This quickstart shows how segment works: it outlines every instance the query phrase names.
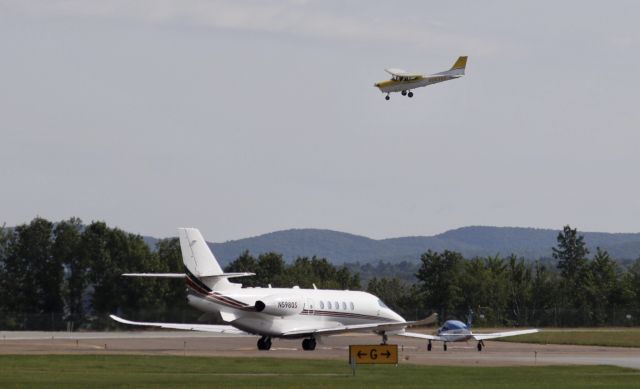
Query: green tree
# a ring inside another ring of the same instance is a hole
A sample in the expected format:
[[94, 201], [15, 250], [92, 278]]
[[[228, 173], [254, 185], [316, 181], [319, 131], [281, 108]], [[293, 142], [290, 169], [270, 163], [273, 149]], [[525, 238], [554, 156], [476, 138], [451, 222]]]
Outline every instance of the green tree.
[[256, 276], [256, 283], [260, 286], [272, 285], [274, 287], [285, 287], [287, 283], [285, 272], [286, 265], [281, 254], [270, 252], [259, 255], [257, 263]]
[[430, 250], [421, 256], [421, 265], [416, 276], [421, 283], [421, 290], [424, 295], [426, 308], [435, 309], [439, 314], [441, 318], [444, 318], [463, 302], [463, 297], [459, 282], [463, 260], [462, 254], [446, 250], [441, 254]]
[[[84, 288], [78, 286], [84, 283], [73, 270], [77, 269], [79, 258], [79, 247], [81, 234], [82, 224], [81, 220], [77, 218], [71, 218], [68, 220], [57, 223], [53, 230], [54, 240], [52, 254], [56, 261], [62, 264], [67, 270], [67, 275], [65, 276], [64, 289], [66, 312], [66, 320], [75, 323], [82, 321], [83, 305], [82, 299]], [[82, 274], [83, 278], [86, 275]]]
[[590, 290], [592, 286], [591, 274], [588, 263], [587, 256], [589, 252], [582, 236], [577, 234], [577, 229], [573, 229], [567, 224], [559, 234], [557, 238], [558, 246], [553, 248], [553, 257], [558, 261], [557, 266], [560, 271], [562, 296], [564, 301], [565, 316], [563, 321], [567, 323], [580, 323], [587, 324], [592, 310], [590, 298]]

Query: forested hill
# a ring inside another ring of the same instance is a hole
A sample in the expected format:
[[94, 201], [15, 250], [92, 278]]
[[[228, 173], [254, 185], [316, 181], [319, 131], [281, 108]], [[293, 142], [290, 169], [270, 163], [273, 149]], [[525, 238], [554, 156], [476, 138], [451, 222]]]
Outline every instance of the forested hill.
[[[215, 254], [222, 263], [226, 264], [238, 257], [243, 251], [248, 250], [255, 255], [267, 252], [281, 253], [288, 262], [299, 256], [316, 256], [325, 257], [335, 264], [350, 262], [370, 263], [381, 260], [389, 262], [417, 261], [421, 254], [428, 250], [441, 251], [446, 249], [459, 252], [466, 258], [498, 254], [504, 256], [514, 254], [530, 259], [537, 259], [551, 256], [551, 248], [555, 246], [559, 230], [503, 227], [464, 227], [433, 236], [404, 237], [388, 239], [376, 240], [365, 237], [336, 231], [315, 229], [295, 229], [274, 232], [254, 237], [220, 243], [210, 244]], [[640, 233], [610, 233], [584, 232], [584, 239], [592, 254], [597, 246], [608, 251], [611, 256], [619, 260], [635, 259], [640, 257]]]

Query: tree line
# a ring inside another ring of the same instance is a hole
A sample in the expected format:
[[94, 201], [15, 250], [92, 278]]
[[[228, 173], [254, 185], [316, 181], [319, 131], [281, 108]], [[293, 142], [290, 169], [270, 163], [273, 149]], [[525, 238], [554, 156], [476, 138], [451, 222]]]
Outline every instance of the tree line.
[[[246, 251], [224, 268], [228, 272], [254, 272], [255, 276], [235, 280], [247, 286], [282, 287], [365, 290], [378, 296], [407, 319], [418, 319], [434, 311], [443, 319], [452, 317], [465, 318], [469, 310], [475, 311], [477, 323], [487, 325], [583, 326], [640, 324], [640, 258], [624, 269], [605, 251], [598, 249], [591, 260], [584, 240], [575, 229], [566, 226], [558, 236], [558, 245], [552, 249], [554, 263], [527, 260], [513, 255], [505, 258], [492, 256], [467, 259], [454, 251], [428, 252], [421, 255], [413, 281], [407, 281], [408, 264], [402, 265], [402, 279], [386, 272], [384, 264], [377, 264], [375, 276], [363, 284], [355, 266], [334, 266], [326, 258], [300, 257], [287, 264], [279, 253], [266, 253], [255, 256]], [[166, 321], [198, 321], [202, 314], [186, 305], [184, 280], [176, 279], [121, 277], [125, 272], [182, 272], [183, 267], [178, 238], [162, 239], [152, 249], [141, 236], [107, 226], [103, 221], [85, 225], [77, 217], [55, 223], [36, 217], [30, 223], [11, 228], [0, 228], [0, 329], [101, 329], [115, 326], [107, 314], [114, 313], [141, 320]]]

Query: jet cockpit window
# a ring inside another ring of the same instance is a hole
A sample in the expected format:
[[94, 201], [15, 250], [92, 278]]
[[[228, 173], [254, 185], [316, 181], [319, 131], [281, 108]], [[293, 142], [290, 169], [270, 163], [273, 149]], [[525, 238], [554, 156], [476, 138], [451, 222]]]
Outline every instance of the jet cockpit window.
[[388, 309], [388, 308], [382, 300], [378, 299], [378, 303], [380, 307]]

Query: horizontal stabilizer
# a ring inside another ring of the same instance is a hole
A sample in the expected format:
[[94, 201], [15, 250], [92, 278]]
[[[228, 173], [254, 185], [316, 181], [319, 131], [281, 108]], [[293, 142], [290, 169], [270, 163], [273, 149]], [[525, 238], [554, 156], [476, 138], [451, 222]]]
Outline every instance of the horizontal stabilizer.
[[130, 277], [148, 277], [169, 278], [184, 278], [186, 275], [183, 273], [125, 273], [121, 275], [123, 276]]
[[[132, 277], [147, 277], [170, 278], [183, 278], [187, 275], [183, 273], [124, 273], [123, 276]], [[252, 276], [256, 273], [242, 272], [236, 273], [227, 273], [212, 275], [201, 275], [200, 277], [211, 277], [232, 278], [239, 277]]]

